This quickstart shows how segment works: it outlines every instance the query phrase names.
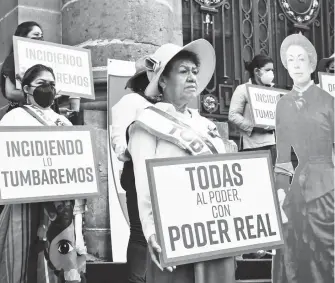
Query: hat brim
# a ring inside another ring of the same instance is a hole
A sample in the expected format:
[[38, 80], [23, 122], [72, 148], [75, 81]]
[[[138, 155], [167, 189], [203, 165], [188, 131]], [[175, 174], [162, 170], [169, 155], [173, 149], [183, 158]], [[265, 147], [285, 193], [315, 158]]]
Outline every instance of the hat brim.
[[[213, 47], [207, 40], [203, 39], [198, 39], [186, 45], [176, 52], [171, 57], [166, 63], [156, 74], [152, 74], [152, 77], [148, 86], [146, 89], [145, 94], [148, 96], [155, 96], [160, 94], [159, 90], [158, 85], [159, 80], [167, 64], [172, 60], [174, 56], [183, 51], [188, 51], [193, 53], [197, 55], [199, 62], [199, 72], [197, 76], [198, 85], [197, 92], [198, 96], [206, 87], [210, 81], [213, 75], [215, 68], [216, 62], [216, 58], [215, 51]], [[150, 73], [148, 76], [150, 77]]]
[[326, 68], [327, 66], [330, 62], [335, 60], [335, 58], [334, 57], [330, 57], [328, 58], [324, 58], [320, 60], [318, 66], [318, 70], [322, 72], [326, 71]]
[[133, 88], [133, 84], [136, 79], [140, 76], [146, 73], [146, 70], [142, 70], [138, 72], [137, 72], [130, 78], [129, 79], [126, 83], [125, 88]]

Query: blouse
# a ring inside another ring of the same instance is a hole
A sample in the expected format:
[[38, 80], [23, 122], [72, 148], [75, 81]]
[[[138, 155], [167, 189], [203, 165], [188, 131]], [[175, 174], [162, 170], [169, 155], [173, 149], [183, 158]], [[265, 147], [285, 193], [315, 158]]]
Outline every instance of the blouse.
[[[144, 235], [147, 241], [151, 235], [156, 234], [155, 229], [150, 194], [145, 161], [146, 159], [159, 158], [167, 158], [188, 156], [188, 153], [174, 144], [162, 139], [160, 139], [150, 134], [140, 127], [135, 127], [132, 125], [129, 130], [130, 134], [128, 149], [133, 159], [135, 180], [137, 193], [139, 213]], [[175, 108], [170, 104], [166, 103], [158, 103], [154, 106], [167, 112], [171, 115], [180, 119], [202, 134], [207, 136], [209, 128], [215, 128], [214, 123], [201, 116], [196, 109], [189, 109], [191, 116], [177, 112]], [[221, 138], [214, 138], [208, 137], [208, 138], [220, 153], [226, 153], [224, 144]]]

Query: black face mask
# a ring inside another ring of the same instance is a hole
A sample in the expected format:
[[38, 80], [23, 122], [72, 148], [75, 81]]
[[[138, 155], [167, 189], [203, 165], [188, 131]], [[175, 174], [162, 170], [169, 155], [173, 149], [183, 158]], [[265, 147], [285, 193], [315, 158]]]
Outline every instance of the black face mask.
[[43, 108], [45, 108], [49, 107], [53, 104], [56, 93], [55, 87], [47, 83], [44, 84], [39, 86], [35, 88], [34, 93], [33, 91], [33, 96], [36, 103]]

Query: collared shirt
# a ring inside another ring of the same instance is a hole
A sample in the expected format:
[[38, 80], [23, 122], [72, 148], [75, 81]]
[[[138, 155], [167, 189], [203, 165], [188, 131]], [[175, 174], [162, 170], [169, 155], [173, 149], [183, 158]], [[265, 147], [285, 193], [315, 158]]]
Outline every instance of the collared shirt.
[[293, 86], [293, 90], [297, 91], [299, 96], [302, 96], [305, 91], [311, 86], [314, 85], [314, 82], [311, 80], [307, 85], [301, 88], [301, 87], [295, 85]]

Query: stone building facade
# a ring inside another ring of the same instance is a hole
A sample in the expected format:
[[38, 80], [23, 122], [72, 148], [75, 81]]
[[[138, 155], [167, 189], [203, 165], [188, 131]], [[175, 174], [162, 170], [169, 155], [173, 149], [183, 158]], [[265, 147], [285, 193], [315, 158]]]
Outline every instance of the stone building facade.
[[[98, 158], [101, 163], [101, 195], [98, 199], [88, 200], [88, 209], [85, 215], [85, 226], [84, 230], [85, 238], [88, 248], [88, 252], [100, 261], [112, 261], [109, 210], [108, 198], [107, 161], [107, 76], [106, 66], [108, 58], [123, 60], [134, 61], [146, 54], [154, 52], [158, 46], [168, 42], [182, 44], [182, 9], [181, 0], [44, 0], [1, 0], [0, 5], [0, 67], [9, 53], [12, 43], [12, 37], [18, 24], [25, 21], [36, 21], [43, 27], [45, 41], [80, 46], [91, 50], [96, 98], [94, 102], [82, 100], [81, 106], [84, 124], [92, 126], [95, 130]], [[6, 110], [7, 101], [0, 94], [0, 108], [2, 108], [1, 118]]]

